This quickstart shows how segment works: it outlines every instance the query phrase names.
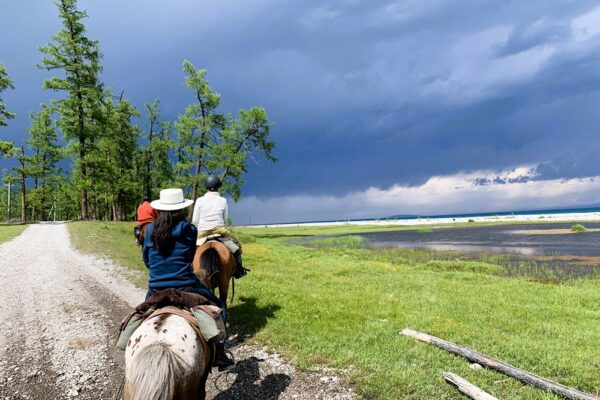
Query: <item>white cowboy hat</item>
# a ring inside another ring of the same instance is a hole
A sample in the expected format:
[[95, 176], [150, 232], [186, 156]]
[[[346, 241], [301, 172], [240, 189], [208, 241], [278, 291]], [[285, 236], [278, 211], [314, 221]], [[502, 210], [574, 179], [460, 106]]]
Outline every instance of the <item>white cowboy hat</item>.
[[151, 202], [151, 207], [157, 210], [169, 211], [182, 209], [188, 207], [193, 204], [193, 200], [185, 199], [184, 197], [182, 189], [176, 188], [171, 188], [167, 189], [160, 190], [160, 196], [159, 200], [155, 200]]

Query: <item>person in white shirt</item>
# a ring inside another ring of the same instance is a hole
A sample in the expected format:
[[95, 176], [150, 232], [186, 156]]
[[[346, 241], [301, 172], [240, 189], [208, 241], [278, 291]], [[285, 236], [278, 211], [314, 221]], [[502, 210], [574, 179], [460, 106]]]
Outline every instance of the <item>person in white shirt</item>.
[[228, 207], [227, 200], [219, 194], [218, 190], [221, 186], [221, 181], [216, 175], [209, 175], [206, 179], [205, 185], [207, 192], [196, 200], [192, 216], [192, 222], [198, 229], [198, 235], [197, 246], [202, 245], [210, 235], [220, 235], [222, 241], [229, 249], [233, 254], [236, 260], [236, 270], [233, 276], [238, 279], [246, 275], [248, 270], [243, 267], [242, 262], [242, 252], [241, 243], [231, 233], [225, 226], [228, 218]]

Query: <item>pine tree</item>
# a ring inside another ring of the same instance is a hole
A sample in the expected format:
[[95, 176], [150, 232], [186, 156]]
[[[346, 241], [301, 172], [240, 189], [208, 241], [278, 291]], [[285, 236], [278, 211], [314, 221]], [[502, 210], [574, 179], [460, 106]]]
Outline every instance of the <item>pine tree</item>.
[[217, 160], [215, 168], [222, 171], [220, 175], [223, 185], [223, 190], [231, 195], [237, 201], [241, 195], [241, 187], [243, 183], [243, 176], [247, 171], [247, 163], [248, 157], [254, 158], [257, 152], [268, 161], [274, 163], [278, 160], [272, 155], [275, 143], [267, 139], [273, 125], [268, 122], [266, 111], [259, 107], [253, 107], [247, 111], [243, 110], [239, 111], [237, 119], [230, 119], [227, 128], [222, 131], [222, 141], [215, 147], [214, 151]]
[[129, 213], [133, 211], [133, 206], [138, 198], [141, 191], [142, 183], [136, 174], [135, 161], [135, 155], [137, 150], [137, 142], [140, 136], [139, 126], [132, 124], [132, 118], [139, 116], [137, 109], [128, 101], [121, 96], [115, 105], [110, 97], [104, 101], [106, 109], [106, 124], [99, 145], [99, 156], [102, 160], [102, 177], [97, 184], [100, 193], [104, 192], [104, 199], [106, 206], [106, 215], [111, 210], [112, 216], [105, 215], [110, 219], [122, 221], [126, 220]]
[[46, 54], [39, 67], [49, 71], [54, 70], [64, 70], [64, 78], [53, 77], [44, 82], [44, 88], [66, 93], [66, 98], [56, 102], [56, 108], [60, 117], [58, 124], [64, 134], [65, 139], [70, 141], [78, 175], [75, 182], [80, 190], [81, 208], [81, 219], [89, 219], [88, 204], [88, 191], [92, 185], [88, 176], [88, 154], [95, 145], [100, 107], [100, 102], [103, 91], [97, 75], [101, 70], [100, 62], [101, 56], [97, 41], [90, 40], [86, 35], [85, 27], [82, 20], [88, 16], [85, 11], [78, 10], [76, 0], [57, 0], [56, 2], [63, 27], [52, 39], [48, 45], [40, 47], [40, 51]]
[[179, 141], [177, 171], [179, 185], [185, 188], [191, 188], [192, 199], [196, 199], [203, 181], [202, 177], [205, 173], [206, 163], [210, 156], [211, 149], [224, 124], [224, 117], [215, 112], [220, 102], [220, 95], [212, 91], [206, 79], [206, 69], [197, 70], [187, 59], [183, 64], [185, 79], [185, 85], [194, 92], [196, 102], [187, 107], [184, 114], [180, 116], [176, 126]]
[[18, 151], [17, 155], [17, 159], [19, 164], [17, 167], [13, 167], [13, 171], [17, 173], [19, 177], [20, 181], [21, 205], [21, 223], [26, 223], [26, 206], [27, 208], [26, 195], [27, 190], [26, 186], [26, 182], [28, 175], [28, 168], [30, 164], [31, 159], [25, 154], [25, 146], [22, 144]]
[[143, 192], [145, 196], [152, 197], [158, 195], [159, 190], [173, 182], [173, 166], [170, 159], [170, 151], [174, 145], [171, 136], [171, 132], [172, 126], [171, 122], [160, 120], [160, 103], [157, 98], [152, 104], [146, 104], [148, 123], [148, 128], [144, 137], [146, 141], [146, 146], [140, 149], [140, 178], [143, 183]]
[[259, 107], [239, 111], [237, 118], [227, 115], [223, 115], [216, 112], [220, 102], [220, 96], [211, 90], [206, 79], [206, 70], [198, 70], [190, 63], [185, 60], [183, 65], [186, 86], [195, 92], [197, 102], [189, 106], [176, 124], [179, 142], [177, 154], [178, 159], [177, 168], [179, 184], [184, 187], [191, 187], [191, 196], [195, 200], [203, 186], [204, 177], [209, 173], [219, 174], [224, 184], [223, 190], [236, 200], [240, 198], [243, 176], [247, 171], [248, 157], [261, 156], [272, 163], [278, 161], [272, 154], [275, 144], [267, 139], [273, 126], [268, 121], [266, 111]]
[[34, 153], [31, 160], [31, 166], [29, 169], [29, 175], [33, 180], [34, 187], [30, 192], [30, 201], [32, 216], [32, 220], [36, 220], [36, 212], [39, 208], [40, 215], [40, 219], [46, 218], [48, 194], [48, 185], [52, 183], [56, 180], [59, 171], [56, 165], [62, 158], [62, 154], [51, 116], [52, 112], [51, 107], [43, 104], [41, 110], [37, 113], [31, 113], [32, 125], [29, 129], [30, 136], [27, 143]]

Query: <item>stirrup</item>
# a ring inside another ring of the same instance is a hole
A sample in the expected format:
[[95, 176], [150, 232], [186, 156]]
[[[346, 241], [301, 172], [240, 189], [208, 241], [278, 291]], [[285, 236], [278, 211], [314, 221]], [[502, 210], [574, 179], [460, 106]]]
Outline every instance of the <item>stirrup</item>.
[[242, 267], [239, 269], [236, 268], [235, 272], [234, 270], [234, 275], [233, 275], [235, 279], [239, 279], [247, 275], [247, 273], [251, 270], [243, 267]]
[[227, 350], [223, 350], [223, 354], [227, 359], [226, 363], [224, 360], [218, 360], [220, 361], [215, 360], [215, 366], [218, 367], [218, 371], [221, 372], [225, 372], [230, 371], [234, 369], [236, 365], [235, 359], [231, 351]]

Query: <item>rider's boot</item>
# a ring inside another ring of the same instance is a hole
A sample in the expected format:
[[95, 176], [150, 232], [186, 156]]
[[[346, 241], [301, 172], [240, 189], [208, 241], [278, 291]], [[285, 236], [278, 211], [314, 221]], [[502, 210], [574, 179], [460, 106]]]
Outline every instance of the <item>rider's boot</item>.
[[234, 272], [234, 278], [239, 279], [247, 275], [247, 271], [249, 271], [249, 269], [244, 268], [242, 262], [241, 251], [237, 251], [234, 255], [236, 262], [236, 269]]
[[224, 342], [220, 342], [216, 344], [215, 350], [214, 367], [218, 367], [219, 372], [228, 371], [235, 367], [235, 361], [233, 360], [233, 356], [229, 355], [232, 354], [224, 349]]

